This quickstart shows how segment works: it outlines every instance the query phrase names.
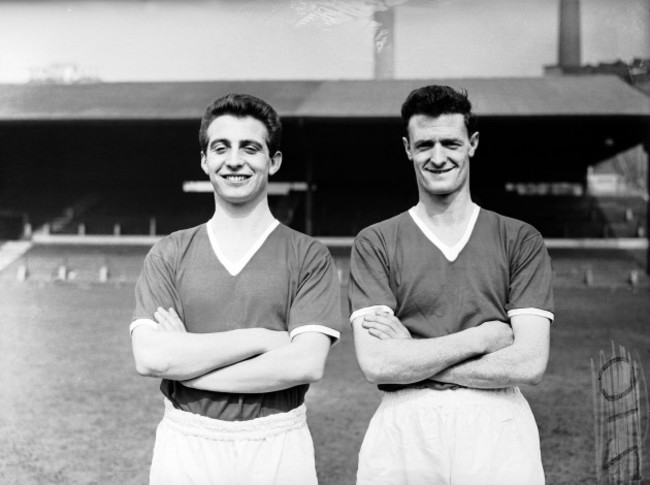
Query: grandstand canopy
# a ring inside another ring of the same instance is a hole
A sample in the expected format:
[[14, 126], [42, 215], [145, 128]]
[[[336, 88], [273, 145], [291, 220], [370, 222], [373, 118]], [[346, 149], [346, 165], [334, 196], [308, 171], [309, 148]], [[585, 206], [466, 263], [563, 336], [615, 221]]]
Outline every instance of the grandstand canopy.
[[101, 83], [68, 85], [31, 84], [15, 85], [0, 85], [0, 122], [28, 121], [153, 120], [198, 120], [207, 104], [216, 97], [232, 92], [254, 94], [268, 101], [286, 118], [397, 118], [404, 98], [409, 91], [425, 84], [446, 84], [468, 90], [477, 114], [489, 116], [650, 116], [650, 98], [626, 84], [615, 76], [591, 75], [529, 78], [445, 79], [332, 81], [260, 81]]

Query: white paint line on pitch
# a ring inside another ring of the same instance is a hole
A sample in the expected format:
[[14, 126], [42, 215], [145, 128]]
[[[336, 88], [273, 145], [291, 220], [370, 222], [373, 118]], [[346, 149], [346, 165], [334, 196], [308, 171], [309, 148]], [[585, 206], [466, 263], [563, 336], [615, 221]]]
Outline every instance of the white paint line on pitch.
[[8, 241], [1, 245], [0, 246], [0, 272], [28, 251], [32, 247], [32, 243], [28, 241]]

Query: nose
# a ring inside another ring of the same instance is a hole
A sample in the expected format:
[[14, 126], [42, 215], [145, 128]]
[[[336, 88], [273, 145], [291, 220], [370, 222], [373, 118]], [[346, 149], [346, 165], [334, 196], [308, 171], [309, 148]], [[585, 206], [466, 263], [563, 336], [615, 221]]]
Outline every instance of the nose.
[[440, 144], [436, 143], [432, 149], [430, 160], [434, 165], [440, 166], [444, 165], [446, 161], [446, 157], [444, 152], [444, 148]]
[[234, 169], [239, 168], [243, 166], [244, 162], [242, 158], [236, 150], [234, 150], [231, 154], [226, 161], [226, 164], [229, 168]]

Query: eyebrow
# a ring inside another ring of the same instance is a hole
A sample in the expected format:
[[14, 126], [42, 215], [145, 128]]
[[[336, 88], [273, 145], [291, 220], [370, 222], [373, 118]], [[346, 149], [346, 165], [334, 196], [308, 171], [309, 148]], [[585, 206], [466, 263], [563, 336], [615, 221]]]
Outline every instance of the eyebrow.
[[241, 145], [246, 145], [250, 144], [255, 146], [259, 148], [263, 148], [264, 145], [261, 143], [255, 140], [249, 140], [243, 139], [245, 140], [241, 140]]
[[413, 144], [415, 147], [430, 146], [434, 145], [437, 142], [443, 145], [453, 143], [462, 143], [461, 138], [457, 137], [445, 137], [436, 140], [432, 140], [428, 138], [419, 140], [415, 140]]
[[[232, 146], [230, 140], [223, 138], [220, 138], [210, 141], [209, 146], [211, 148], [220, 143], [225, 145], [229, 147]], [[239, 142], [241, 146], [249, 145], [253, 145], [259, 148], [263, 148], [264, 145], [255, 140], [244, 139]]]
[[423, 140], [415, 140], [413, 144], [415, 147], [428, 146], [432, 145], [435, 143], [431, 140], [429, 139], [425, 139]]

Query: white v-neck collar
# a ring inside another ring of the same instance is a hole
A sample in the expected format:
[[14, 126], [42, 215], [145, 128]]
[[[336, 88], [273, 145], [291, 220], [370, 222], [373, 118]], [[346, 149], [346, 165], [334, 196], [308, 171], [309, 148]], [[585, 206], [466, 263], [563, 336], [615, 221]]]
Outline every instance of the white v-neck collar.
[[477, 204], [473, 204], [474, 208], [467, 226], [463, 235], [459, 241], [454, 246], [449, 246], [442, 242], [426, 225], [422, 219], [418, 216], [415, 206], [408, 210], [410, 216], [423, 233], [443, 254], [447, 260], [451, 262], [455, 261], [458, 256], [469, 240], [479, 215], [480, 208]]
[[238, 261], [232, 261], [226, 257], [224, 253], [219, 246], [215, 235], [214, 235], [212, 226], [214, 223], [212, 219], [206, 225], [209, 239], [213, 250], [217, 258], [225, 268], [231, 276], [235, 276], [240, 273], [247, 264], [264, 243], [271, 233], [279, 224], [278, 220], [274, 219], [260, 237]]

